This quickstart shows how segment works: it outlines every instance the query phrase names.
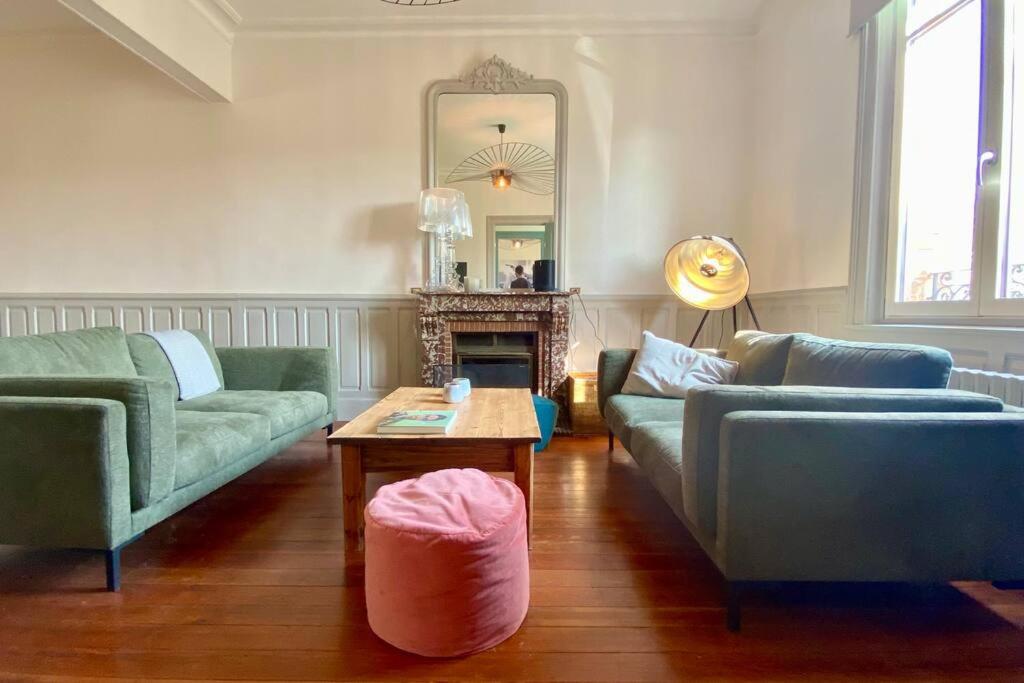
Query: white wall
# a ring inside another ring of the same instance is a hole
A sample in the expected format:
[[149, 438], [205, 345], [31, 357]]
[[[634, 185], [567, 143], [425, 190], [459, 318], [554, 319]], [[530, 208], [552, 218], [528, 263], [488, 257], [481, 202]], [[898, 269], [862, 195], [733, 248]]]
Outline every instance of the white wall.
[[102, 36], [0, 38], [0, 92], [17, 93], [0, 107], [0, 128], [17, 133], [0, 136], [0, 292], [400, 294], [421, 281], [420, 233], [415, 230], [415, 201], [423, 181], [423, 98], [429, 81], [455, 76], [495, 52], [538, 77], [561, 79], [570, 94], [567, 283], [591, 293], [661, 294], [666, 291], [659, 267], [665, 249], [679, 238], [703, 231], [739, 230], [748, 218], [746, 196], [751, 98], [752, 37], [665, 36], [432, 38], [238, 37], [235, 43], [234, 104], [200, 102]]
[[847, 37], [849, 0], [770, 0], [766, 2], [754, 53], [754, 130], [750, 214], [739, 240], [751, 263], [753, 292], [767, 292], [847, 285], [848, 281], [859, 55], [858, 38]]

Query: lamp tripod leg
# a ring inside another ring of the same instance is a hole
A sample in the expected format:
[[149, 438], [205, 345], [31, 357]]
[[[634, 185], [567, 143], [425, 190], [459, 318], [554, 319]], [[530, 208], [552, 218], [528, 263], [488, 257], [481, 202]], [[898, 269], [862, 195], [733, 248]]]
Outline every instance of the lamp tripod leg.
[[711, 311], [705, 311], [695, 332], [690, 342], [689, 346], [692, 348], [696, 342], [699, 335]]
[[749, 311], [756, 330], [762, 330], [757, 317], [751, 302], [748, 296], [744, 296], [744, 300]]

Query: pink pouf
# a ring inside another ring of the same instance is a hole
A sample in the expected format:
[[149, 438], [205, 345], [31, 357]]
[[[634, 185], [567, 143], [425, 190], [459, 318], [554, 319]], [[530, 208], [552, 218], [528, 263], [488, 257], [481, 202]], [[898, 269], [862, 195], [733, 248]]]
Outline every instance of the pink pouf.
[[382, 487], [365, 508], [365, 580], [368, 615], [371, 628], [382, 639], [400, 649], [425, 656], [449, 657], [476, 653], [499, 644], [517, 630], [526, 616], [529, 602], [529, 572], [525, 502], [521, 491], [512, 483], [473, 469], [448, 469]]

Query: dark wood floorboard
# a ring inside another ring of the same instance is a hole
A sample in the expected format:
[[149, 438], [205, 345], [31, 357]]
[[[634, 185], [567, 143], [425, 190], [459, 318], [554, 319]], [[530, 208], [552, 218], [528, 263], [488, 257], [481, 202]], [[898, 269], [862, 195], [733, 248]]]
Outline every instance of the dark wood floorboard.
[[[305, 681], [334, 680], [550, 680], [554, 681], [769, 680], [1024, 680], [1024, 591], [999, 591], [986, 584], [960, 584], [927, 588], [886, 585], [793, 586], [763, 590], [751, 596], [739, 635], [724, 630], [720, 577], [622, 448], [609, 456], [602, 438], [556, 440], [550, 450], [537, 456], [535, 542], [531, 558], [531, 610], [521, 631], [493, 650], [465, 659], [429, 660], [402, 653], [377, 639], [366, 624], [362, 564], [343, 555], [339, 463], [320, 439], [308, 439], [155, 528], [125, 551], [123, 589], [118, 595], [103, 591], [103, 561], [97, 553], [0, 547], [0, 680], [79, 681], [120, 679]], [[392, 478], [374, 476], [371, 489]]]

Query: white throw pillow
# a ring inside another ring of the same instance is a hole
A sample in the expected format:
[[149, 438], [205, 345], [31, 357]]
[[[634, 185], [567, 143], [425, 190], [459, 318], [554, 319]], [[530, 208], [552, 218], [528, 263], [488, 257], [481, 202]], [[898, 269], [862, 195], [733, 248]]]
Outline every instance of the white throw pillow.
[[682, 344], [659, 338], [648, 331], [644, 331], [642, 344], [635, 357], [629, 374], [623, 386], [622, 393], [669, 398], [684, 398], [691, 387], [701, 385], [732, 384], [739, 369], [739, 363], [704, 354]]

